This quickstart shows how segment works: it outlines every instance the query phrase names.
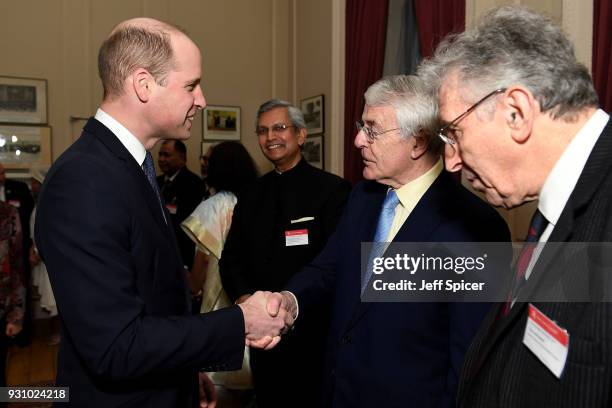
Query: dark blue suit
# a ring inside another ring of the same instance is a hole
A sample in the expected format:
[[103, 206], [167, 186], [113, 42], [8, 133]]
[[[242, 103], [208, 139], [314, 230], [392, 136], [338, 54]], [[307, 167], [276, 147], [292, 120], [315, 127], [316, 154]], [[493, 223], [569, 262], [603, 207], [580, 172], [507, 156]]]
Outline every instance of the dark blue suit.
[[190, 306], [182, 264], [171, 227], [165, 223], [160, 204], [142, 169], [113, 133], [95, 119], [90, 119], [81, 136], [55, 163], [48, 174], [40, 196], [36, 226], [36, 242], [48, 269], [62, 323], [62, 340], [59, 353], [57, 385], [70, 386], [70, 404], [79, 407], [188, 407], [197, 403], [197, 368], [212, 371], [241, 368], [244, 347], [244, 322], [241, 311], [235, 307], [201, 316], [189, 316]]
[[[464, 355], [490, 304], [442, 303], [361, 303], [360, 298], [360, 260], [361, 242], [373, 241], [377, 220], [387, 187], [373, 182], [357, 184], [353, 191], [337, 230], [319, 256], [289, 283], [288, 287], [298, 298], [301, 314], [309, 313], [310, 306], [327, 297], [333, 298], [333, 313], [328, 344], [325, 406], [344, 407], [368, 406], [383, 407], [453, 407], [456, 389]], [[443, 172], [427, 191], [395, 237], [394, 242], [431, 242], [510, 241], [510, 234], [502, 218], [490, 207]]]

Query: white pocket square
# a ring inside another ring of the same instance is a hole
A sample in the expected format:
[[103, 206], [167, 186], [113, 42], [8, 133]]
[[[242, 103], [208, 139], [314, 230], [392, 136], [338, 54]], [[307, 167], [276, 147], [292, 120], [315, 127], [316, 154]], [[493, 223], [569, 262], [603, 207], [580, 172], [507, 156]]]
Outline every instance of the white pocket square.
[[310, 216], [311, 217], [304, 217], [294, 220], [289, 221], [292, 223], [290, 224], [292, 224], [309, 221], [314, 220], [314, 217]]

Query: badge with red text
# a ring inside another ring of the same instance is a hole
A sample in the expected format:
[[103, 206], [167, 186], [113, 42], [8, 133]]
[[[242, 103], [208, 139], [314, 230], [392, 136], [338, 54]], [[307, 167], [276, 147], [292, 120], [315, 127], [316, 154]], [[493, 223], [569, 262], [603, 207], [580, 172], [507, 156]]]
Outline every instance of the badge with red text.
[[533, 305], [529, 304], [528, 318], [523, 339], [523, 344], [559, 379], [563, 372], [567, 357], [569, 348], [569, 333], [545, 315]]
[[286, 246], [291, 246], [308, 245], [309, 241], [308, 240], [308, 229], [301, 229], [299, 230], [289, 230], [285, 231]]
[[175, 215], [177, 212], [177, 205], [175, 204], [169, 203], [171, 204], [166, 204], [166, 207], [169, 213], [173, 215]]

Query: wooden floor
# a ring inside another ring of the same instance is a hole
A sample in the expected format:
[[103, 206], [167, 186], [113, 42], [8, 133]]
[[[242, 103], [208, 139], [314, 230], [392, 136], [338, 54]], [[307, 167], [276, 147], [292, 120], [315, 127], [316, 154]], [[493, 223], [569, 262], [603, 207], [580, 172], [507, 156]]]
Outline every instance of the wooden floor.
[[[7, 360], [7, 382], [8, 386], [51, 386], [54, 384], [57, 364], [57, 357], [58, 345], [48, 345], [49, 337], [49, 331], [45, 321], [35, 321], [32, 341], [30, 345], [26, 347], [20, 347], [14, 346], [10, 348]], [[19, 408], [34, 407], [50, 407], [51, 403], [19, 403], [17, 404], [9, 404], [9, 407]]]

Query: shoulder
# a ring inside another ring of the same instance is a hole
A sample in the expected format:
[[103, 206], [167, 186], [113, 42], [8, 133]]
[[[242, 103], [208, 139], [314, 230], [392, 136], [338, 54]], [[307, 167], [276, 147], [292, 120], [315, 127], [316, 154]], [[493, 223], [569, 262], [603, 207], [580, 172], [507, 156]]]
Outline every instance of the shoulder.
[[199, 183], [201, 180], [201, 178], [186, 167], [185, 167], [179, 172], [180, 173], [176, 176], [183, 180], [190, 182], [195, 182]]
[[213, 195], [199, 204], [190, 216], [201, 218], [207, 214], [216, 213], [233, 210], [234, 206], [236, 205], [237, 199], [233, 193], [225, 191], [223, 191]]
[[16, 190], [16, 191], [20, 190], [27, 191], [28, 187], [26, 183], [18, 180], [8, 179], [5, 182], [5, 186], [9, 189]]
[[206, 209], [211, 208], [219, 209], [221, 208], [232, 207], [236, 204], [237, 200], [236, 196], [232, 193], [227, 191], [222, 191], [213, 195], [207, 199], [202, 202], [198, 207]]
[[319, 188], [324, 189], [335, 190], [339, 190], [347, 192], [350, 191], [351, 187], [350, 183], [346, 180], [342, 178], [337, 175], [331, 173], [315, 167], [305, 162], [304, 165], [304, 173], [309, 177], [311, 181], [317, 184]]
[[458, 180], [454, 180], [448, 173], [442, 172], [437, 188], [444, 189], [440, 196], [441, 202], [440, 213], [447, 222], [449, 226], [454, 226], [462, 230], [466, 233], [465, 240], [478, 241], [510, 241], [510, 235], [508, 227], [504, 219], [493, 207], [463, 186]]

